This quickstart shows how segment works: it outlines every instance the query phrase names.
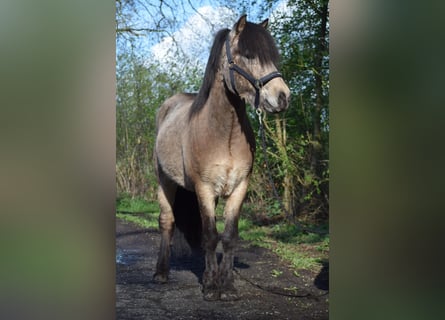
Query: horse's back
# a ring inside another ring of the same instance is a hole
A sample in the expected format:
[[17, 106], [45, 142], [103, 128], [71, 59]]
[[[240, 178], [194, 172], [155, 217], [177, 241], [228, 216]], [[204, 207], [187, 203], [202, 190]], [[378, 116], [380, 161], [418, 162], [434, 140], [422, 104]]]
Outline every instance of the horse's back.
[[161, 106], [158, 111], [156, 119], [157, 135], [156, 133], [155, 153], [158, 169], [165, 175], [171, 180], [181, 186], [185, 187], [185, 178], [183, 170], [182, 146], [184, 137], [187, 133], [190, 106], [191, 106], [197, 94], [181, 93], [168, 98]]

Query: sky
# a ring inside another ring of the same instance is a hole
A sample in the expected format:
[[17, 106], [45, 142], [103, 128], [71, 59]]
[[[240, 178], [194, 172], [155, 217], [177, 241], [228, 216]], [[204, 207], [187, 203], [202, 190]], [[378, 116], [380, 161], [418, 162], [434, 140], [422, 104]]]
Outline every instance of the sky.
[[[165, 37], [159, 42], [150, 47], [149, 51], [152, 56], [149, 61], [154, 60], [161, 65], [170, 66], [182, 62], [196, 64], [203, 69], [208, 57], [213, 38], [217, 31], [223, 28], [231, 28], [241, 14], [238, 10], [230, 8], [210, 5], [208, 1], [199, 1], [201, 5], [205, 2], [206, 5], [195, 8], [197, 12], [193, 11], [187, 18], [182, 26], [170, 36]], [[270, 19], [273, 20], [274, 16], [274, 12], [279, 11], [286, 10], [286, 1], [280, 1], [271, 14]], [[261, 20], [267, 17], [260, 17]], [[178, 50], [180, 58], [178, 60]]]
[[213, 37], [218, 30], [232, 26], [239, 15], [233, 10], [225, 7], [218, 7], [204, 6], [199, 8], [195, 14], [191, 16], [184, 25], [171, 36], [166, 37], [156, 44], [152, 46], [150, 50], [155, 61], [159, 61], [161, 65], [165, 63], [177, 62], [178, 58], [177, 50], [183, 61], [189, 60], [193, 63], [201, 63], [206, 61]]
[[[164, 25], [168, 30], [160, 36], [159, 34], [144, 35], [134, 38], [137, 49], [137, 54], [144, 60], [147, 65], [154, 63], [158, 66], [172, 72], [184, 70], [184, 64], [204, 70], [208, 57], [213, 38], [217, 31], [223, 28], [231, 28], [243, 12], [238, 8], [222, 7], [219, 1], [203, 0], [167, 0], [163, 3], [172, 3], [177, 4], [178, 8], [166, 5], [162, 9], [168, 20], [174, 13], [176, 23], [172, 26]], [[131, 22], [134, 27], [141, 28], [146, 28], [154, 19], [148, 11], [157, 18], [159, 14], [159, 3], [154, 3], [138, 9]], [[285, 1], [279, 0], [268, 16], [264, 14], [260, 15], [259, 11], [260, 5], [250, 7], [247, 12], [249, 21], [259, 22], [266, 18], [273, 20], [274, 12], [285, 10]], [[129, 42], [125, 41], [117, 44], [117, 54], [128, 50]]]

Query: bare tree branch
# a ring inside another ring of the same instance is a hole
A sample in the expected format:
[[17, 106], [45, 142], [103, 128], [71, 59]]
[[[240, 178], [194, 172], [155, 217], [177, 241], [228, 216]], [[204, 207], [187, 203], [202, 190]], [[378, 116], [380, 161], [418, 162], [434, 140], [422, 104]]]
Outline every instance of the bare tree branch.
[[161, 33], [166, 31], [162, 29], [141, 28], [124, 27], [126, 28], [118, 28], [116, 29], [116, 33], [121, 33], [128, 32], [135, 35], [138, 35], [137, 32], [143, 32], [141, 31], [150, 32]]

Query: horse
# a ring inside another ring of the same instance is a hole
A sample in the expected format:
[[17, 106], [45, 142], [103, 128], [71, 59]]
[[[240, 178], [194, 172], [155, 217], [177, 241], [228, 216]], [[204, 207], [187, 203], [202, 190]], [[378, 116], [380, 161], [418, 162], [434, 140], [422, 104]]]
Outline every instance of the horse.
[[[203, 299], [208, 300], [235, 300], [240, 297], [234, 285], [234, 251], [238, 238], [238, 220], [252, 170], [255, 150], [255, 137], [247, 115], [246, 103], [270, 113], [277, 113], [287, 110], [291, 92], [278, 71], [279, 53], [273, 38], [267, 30], [268, 19], [258, 24], [247, 21], [247, 15], [242, 15], [231, 29], [221, 29], [215, 36], [206, 68], [202, 85], [197, 94], [179, 93], [167, 99], [159, 108], [156, 117], [156, 137], [154, 151], [155, 168], [158, 180], [159, 224], [161, 240], [156, 269], [153, 279], [157, 284], [168, 282], [171, 244], [175, 226], [188, 235], [187, 240], [204, 249], [205, 269], [202, 278]], [[224, 230], [219, 236], [216, 227], [215, 209], [219, 198], [226, 199], [224, 210]], [[219, 266], [215, 251], [219, 241], [222, 241], [223, 253]]]

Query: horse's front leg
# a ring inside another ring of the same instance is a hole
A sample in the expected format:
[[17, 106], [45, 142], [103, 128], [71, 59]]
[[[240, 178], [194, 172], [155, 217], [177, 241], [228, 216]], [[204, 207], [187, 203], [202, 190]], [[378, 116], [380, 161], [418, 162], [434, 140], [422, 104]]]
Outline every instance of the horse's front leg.
[[232, 193], [227, 200], [224, 212], [225, 222], [225, 228], [221, 238], [223, 246], [223, 257], [219, 268], [220, 286], [220, 296], [221, 300], [234, 300], [238, 299], [238, 293], [234, 286], [234, 278], [233, 274], [234, 260], [234, 250], [236, 246], [238, 238], [238, 222], [242, 204], [247, 190], [248, 179], [245, 179]]
[[204, 299], [210, 301], [219, 299], [218, 268], [217, 260], [215, 251], [218, 243], [218, 235], [216, 227], [215, 210], [215, 197], [211, 189], [207, 187], [196, 188], [196, 190], [200, 207], [200, 211], [202, 220], [202, 245], [205, 252], [205, 268], [202, 280], [203, 286]]

